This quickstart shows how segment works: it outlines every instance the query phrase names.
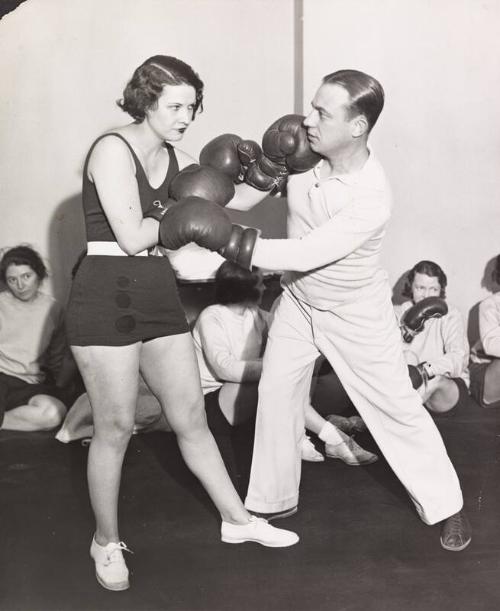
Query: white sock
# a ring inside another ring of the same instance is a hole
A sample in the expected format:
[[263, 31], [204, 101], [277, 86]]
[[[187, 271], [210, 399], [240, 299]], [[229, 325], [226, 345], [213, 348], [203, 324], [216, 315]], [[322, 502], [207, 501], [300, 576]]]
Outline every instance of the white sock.
[[323, 426], [318, 436], [322, 441], [328, 444], [336, 445], [342, 443], [344, 440], [342, 436], [339, 433], [338, 429], [331, 423], [327, 421]]

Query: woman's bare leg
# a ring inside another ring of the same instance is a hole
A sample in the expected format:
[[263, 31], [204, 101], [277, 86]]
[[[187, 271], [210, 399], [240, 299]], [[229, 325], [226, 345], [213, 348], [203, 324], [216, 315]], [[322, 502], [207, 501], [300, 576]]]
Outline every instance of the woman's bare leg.
[[8, 430], [24, 431], [28, 432], [33, 431], [48, 431], [58, 427], [61, 423], [66, 412], [66, 407], [58, 398], [48, 395], [35, 395], [29, 401], [27, 405], [20, 406], [6, 412], [4, 418], [1, 428]]
[[230, 480], [214, 439], [207, 425], [196, 357], [190, 333], [154, 339], [144, 344], [141, 354], [141, 372], [145, 380], [162, 405], [167, 419], [176, 434], [181, 452], [189, 468], [199, 479], [222, 516], [223, 521], [238, 524], [247, 524], [250, 517]]
[[457, 404], [459, 397], [459, 389], [456, 383], [452, 380], [444, 376], [437, 376], [429, 381], [424, 387], [422, 398], [424, 404], [429, 411], [436, 413], [444, 413], [449, 411]]
[[90, 498], [96, 521], [96, 542], [100, 545], [120, 541], [117, 516], [118, 497], [123, 460], [133, 428], [138, 387], [139, 363], [141, 343], [120, 347], [100, 346], [72, 347], [73, 354], [80, 370], [91, 403], [94, 423], [94, 434], [89, 448], [88, 463], [88, 481]]

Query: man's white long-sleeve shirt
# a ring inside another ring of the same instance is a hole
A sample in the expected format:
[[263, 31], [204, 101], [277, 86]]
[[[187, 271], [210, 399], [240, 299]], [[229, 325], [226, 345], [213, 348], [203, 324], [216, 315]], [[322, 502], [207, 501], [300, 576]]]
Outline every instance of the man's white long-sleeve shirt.
[[288, 270], [281, 281], [299, 298], [315, 308], [329, 309], [336, 304], [352, 301], [361, 293], [372, 290], [374, 285], [387, 279], [387, 274], [379, 266], [380, 250], [386, 224], [391, 214], [392, 202], [391, 190], [381, 165], [371, 153], [363, 167], [358, 172], [321, 179], [320, 174], [322, 161], [310, 171], [290, 176], [288, 183], [288, 239], [258, 239], [252, 261], [253, 265], [273, 270]]

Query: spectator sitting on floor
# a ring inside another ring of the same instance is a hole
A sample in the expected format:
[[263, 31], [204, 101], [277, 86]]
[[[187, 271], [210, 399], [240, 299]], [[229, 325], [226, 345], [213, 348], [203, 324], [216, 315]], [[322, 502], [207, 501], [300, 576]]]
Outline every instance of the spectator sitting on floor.
[[471, 363], [470, 367], [471, 379], [471, 396], [483, 407], [500, 407], [500, 294], [499, 290], [500, 284], [500, 254], [495, 258], [495, 263], [492, 275], [492, 279], [494, 283], [493, 294], [485, 298], [479, 305], [479, 339], [474, 345], [471, 352]]
[[66, 404], [70, 396], [70, 386], [75, 370], [65, 339], [63, 328], [63, 309], [55, 299], [39, 290], [47, 274], [47, 270], [39, 254], [29, 246], [20, 245], [4, 251], [0, 264], [0, 278], [7, 288], [0, 295], [0, 428], [21, 431], [49, 430], [59, 426], [66, 412]]
[[[272, 314], [259, 307], [263, 292], [262, 273], [258, 270], [248, 271], [227, 260], [218, 269], [215, 279], [215, 304], [206, 307], [198, 317], [193, 330], [193, 334], [209, 426], [218, 444], [230, 476], [235, 477], [236, 470], [231, 441], [233, 427], [255, 418], [257, 403], [257, 389], [262, 369], [262, 359]], [[340, 459], [350, 465], [368, 464], [377, 460], [377, 456], [363, 449], [339, 429], [343, 426], [351, 432], [353, 427], [351, 419], [338, 416], [335, 424], [327, 421], [309, 404], [304, 406], [307, 428], [318, 435], [322, 430], [332, 432], [332, 441], [328, 440], [325, 446], [327, 456]], [[324, 461], [323, 455], [317, 451], [308, 437], [303, 435], [301, 452], [303, 460]], [[362, 420], [357, 418], [358, 427], [362, 429]]]
[[[462, 315], [457, 308], [444, 302], [446, 295], [447, 278], [440, 266], [433, 262], [424, 260], [416, 264], [408, 273], [403, 294], [410, 299], [394, 308], [403, 332], [403, 342], [405, 358], [408, 364], [412, 381], [422, 398], [424, 404], [430, 412], [439, 413], [447, 412], [467, 401], [469, 380], [468, 363], [469, 347]], [[423, 300], [431, 297], [443, 299], [443, 309], [441, 314], [428, 310], [432, 315], [427, 319], [425, 311], [421, 316], [421, 325], [413, 337], [405, 337], [405, 320], [412, 308], [418, 309]]]

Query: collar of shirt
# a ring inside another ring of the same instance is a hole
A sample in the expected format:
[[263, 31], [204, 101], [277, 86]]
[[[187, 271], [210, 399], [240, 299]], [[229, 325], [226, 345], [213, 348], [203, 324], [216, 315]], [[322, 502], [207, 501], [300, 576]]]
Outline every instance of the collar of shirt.
[[324, 162], [322, 158], [313, 169], [316, 182], [324, 182], [333, 180], [337, 180], [349, 186], [380, 187], [380, 168], [375, 156], [369, 148], [369, 156], [362, 168], [354, 172], [321, 178], [320, 173], [321, 168]]

